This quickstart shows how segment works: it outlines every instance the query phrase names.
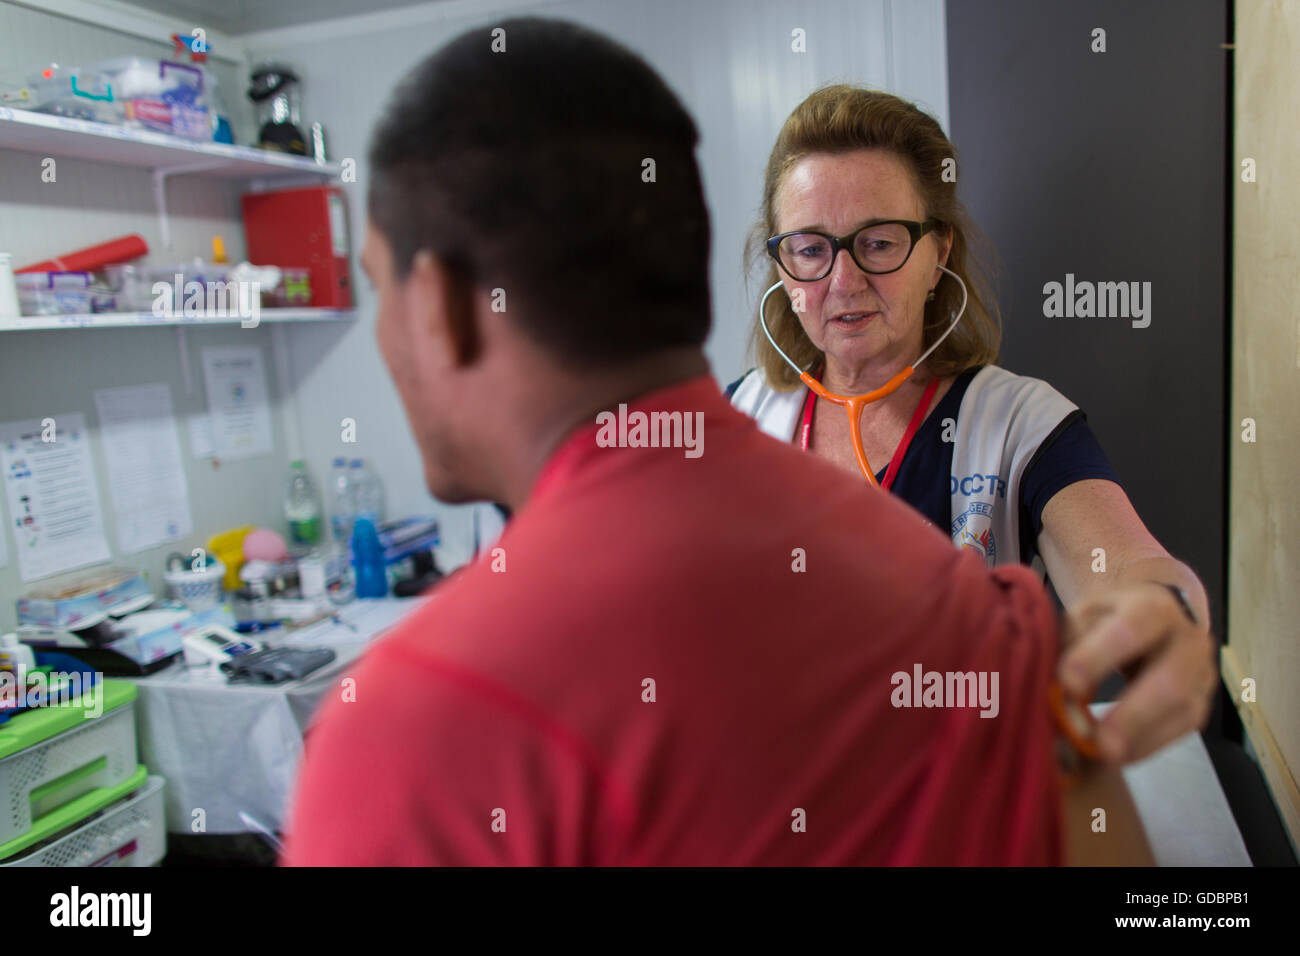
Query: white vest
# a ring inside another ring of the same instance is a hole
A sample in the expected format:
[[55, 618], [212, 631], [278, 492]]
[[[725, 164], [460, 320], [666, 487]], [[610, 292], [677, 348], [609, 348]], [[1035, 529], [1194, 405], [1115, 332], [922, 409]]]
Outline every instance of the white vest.
[[[977, 551], [990, 566], [1020, 562], [1019, 498], [1021, 481], [1027, 467], [1042, 444], [1077, 407], [1043, 380], [1015, 375], [996, 366], [986, 366], [973, 377], [961, 401], [955, 432], [950, 486], [952, 523], [949, 532], [955, 545]], [[761, 431], [787, 443], [793, 439], [808, 389], [801, 384], [793, 391], [781, 392], [770, 387], [761, 371], [753, 370], [744, 377], [731, 398], [734, 407], [755, 419]], [[1037, 556], [1031, 566], [1042, 576], [1045, 570]]]

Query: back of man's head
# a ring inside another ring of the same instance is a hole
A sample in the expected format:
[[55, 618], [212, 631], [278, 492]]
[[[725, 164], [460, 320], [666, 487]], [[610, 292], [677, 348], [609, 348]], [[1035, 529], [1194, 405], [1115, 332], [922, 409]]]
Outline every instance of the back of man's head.
[[404, 279], [417, 252], [427, 249], [479, 289], [504, 289], [506, 314], [528, 337], [566, 362], [616, 365], [660, 350], [702, 345], [709, 331], [709, 226], [694, 150], [698, 136], [691, 118], [653, 70], [636, 55], [590, 30], [560, 21], [525, 17], [467, 32], [419, 64], [399, 85], [375, 131], [369, 157], [369, 217], [391, 246], [396, 274]]

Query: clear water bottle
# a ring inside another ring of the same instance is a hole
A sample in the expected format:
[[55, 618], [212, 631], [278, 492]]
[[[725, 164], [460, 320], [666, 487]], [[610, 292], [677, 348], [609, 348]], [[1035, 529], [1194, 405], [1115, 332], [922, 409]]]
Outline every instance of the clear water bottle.
[[284, 510], [291, 542], [296, 545], [315, 546], [320, 540], [322, 511], [320, 497], [301, 460], [294, 460], [291, 465], [284, 498]]
[[329, 490], [332, 534], [335, 541], [345, 547], [349, 545], [355, 511], [346, 459], [342, 457], [333, 458]]
[[364, 466], [362, 459], [353, 459], [349, 472], [349, 478], [355, 517], [359, 519], [363, 517], [368, 518], [376, 529], [384, 521], [384, 496], [382, 484], [376, 474]]
[[385, 490], [381, 479], [377, 471], [368, 467], [366, 490], [364, 499], [367, 509], [373, 514], [377, 529], [386, 519], [386, 505]]

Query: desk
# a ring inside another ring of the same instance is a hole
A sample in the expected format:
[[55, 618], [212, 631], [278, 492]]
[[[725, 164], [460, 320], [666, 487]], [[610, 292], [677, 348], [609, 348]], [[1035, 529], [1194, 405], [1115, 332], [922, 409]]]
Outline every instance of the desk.
[[327, 621], [294, 632], [267, 632], [265, 640], [275, 646], [328, 647], [335, 651], [337, 660], [303, 679], [273, 686], [228, 684], [216, 668], [187, 668], [182, 660], [152, 675], [134, 680], [139, 691], [136, 706], [140, 758], [152, 772], [166, 777], [165, 803], [168, 832], [223, 834], [246, 832], [251, 828], [238, 817], [241, 810], [274, 831], [281, 829], [303, 745], [303, 734], [323, 695], [333, 688], [369, 642], [428, 598], [384, 599], [359, 600], [340, 608], [340, 618], [357, 630]]

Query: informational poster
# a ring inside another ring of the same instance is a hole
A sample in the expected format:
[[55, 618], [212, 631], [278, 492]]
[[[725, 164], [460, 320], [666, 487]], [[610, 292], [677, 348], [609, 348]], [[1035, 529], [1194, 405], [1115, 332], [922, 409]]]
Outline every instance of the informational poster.
[[210, 415], [205, 411], [189, 416], [187, 423], [192, 456], [197, 459], [210, 459], [214, 456], [213, 435]]
[[166, 383], [95, 390], [94, 397], [100, 425], [100, 441], [107, 467], [110, 495], [114, 507], [120, 551], [134, 553], [187, 536], [192, 530], [191, 514], [170, 390]]
[[208, 399], [212, 436], [212, 453], [219, 459], [237, 459], [273, 451], [271, 417], [262, 351], [258, 346], [235, 346], [231, 347], [206, 347], [201, 350], [202, 362]]
[[69, 413], [0, 425], [0, 466], [3, 470], [9, 524], [14, 536], [21, 579], [25, 582], [110, 560], [84, 416], [80, 413]]

